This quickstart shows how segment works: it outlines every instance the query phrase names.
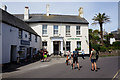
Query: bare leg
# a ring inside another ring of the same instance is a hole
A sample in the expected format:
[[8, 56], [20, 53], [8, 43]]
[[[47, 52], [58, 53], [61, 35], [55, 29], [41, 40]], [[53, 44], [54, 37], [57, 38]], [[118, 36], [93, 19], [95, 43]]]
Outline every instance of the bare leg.
[[92, 63], [92, 70], [94, 70], [94, 63]]
[[81, 69], [79, 67], [79, 63], [77, 63], [78, 69]]
[[95, 70], [97, 70], [96, 62], [94, 62]]
[[70, 64], [71, 65], [72, 65], [71, 60], [69, 60]]

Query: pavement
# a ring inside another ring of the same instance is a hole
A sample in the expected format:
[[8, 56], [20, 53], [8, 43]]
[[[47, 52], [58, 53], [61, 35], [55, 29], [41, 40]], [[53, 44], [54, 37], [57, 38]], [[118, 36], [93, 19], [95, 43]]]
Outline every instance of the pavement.
[[84, 61], [80, 56], [79, 61], [80, 67], [81, 67], [79, 71], [76, 65], [76, 69], [72, 70], [70, 65], [67, 66], [65, 63], [65, 59], [67, 58], [51, 58], [53, 59], [49, 62], [42, 62], [38, 61], [34, 63], [32, 63], [28, 65], [17, 68], [17, 70], [12, 72], [6, 72], [2, 74], [2, 78], [110, 78], [110, 80], [120, 77], [119, 75], [119, 71], [120, 67], [118, 65], [120, 62], [118, 61], [120, 57], [116, 57], [116, 56], [114, 57], [100, 57], [98, 61], [97, 62], [98, 71], [97, 72], [93, 71], [91, 71], [91, 63], [88, 57], [84, 58], [86, 59]]

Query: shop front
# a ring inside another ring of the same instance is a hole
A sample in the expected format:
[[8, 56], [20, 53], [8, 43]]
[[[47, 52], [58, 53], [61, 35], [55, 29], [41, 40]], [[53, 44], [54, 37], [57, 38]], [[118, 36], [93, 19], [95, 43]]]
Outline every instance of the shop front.
[[25, 59], [29, 56], [31, 55], [31, 48], [29, 47], [30, 45], [30, 41], [23, 40], [22, 39], [20, 43], [22, 44], [19, 46], [19, 52], [18, 50], [20, 59]]

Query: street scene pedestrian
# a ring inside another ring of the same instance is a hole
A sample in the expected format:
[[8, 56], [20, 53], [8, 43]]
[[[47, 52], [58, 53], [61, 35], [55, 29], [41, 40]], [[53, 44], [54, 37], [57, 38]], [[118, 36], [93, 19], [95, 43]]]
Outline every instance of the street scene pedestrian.
[[45, 48], [44, 50], [44, 61], [47, 61], [48, 57], [47, 58], [48, 52]]
[[96, 60], [96, 49], [95, 51], [93, 47], [90, 55], [90, 58], [88, 59], [90, 59], [92, 63], [92, 67], [91, 71], [94, 71], [94, 69], [97, 73], [97, 69]]
[[71, 58], [72, 58], [71, 53], [69, 50], [67, 53], [66, 65], [70, 65], [68, 64], [72, 65]]
[[85, 59], [84, 57], [85, 53], [83, 49], [82, 51], [82, 58]]
[[79, 55], [77, 50], [76, 48], [74, 52], [73, 50], [73, 65], [72, 69], [75, 69], [75, 61], [76, 63], [79, 71], [80, 69], [78, 61], [78, 57]]

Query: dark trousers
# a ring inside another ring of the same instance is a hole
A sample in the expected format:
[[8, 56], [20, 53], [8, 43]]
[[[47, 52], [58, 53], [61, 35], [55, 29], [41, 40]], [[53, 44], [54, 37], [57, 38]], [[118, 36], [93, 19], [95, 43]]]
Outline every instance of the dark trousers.
[[84, 54], [82, 54], [82, 58], [85, 59], [84, 56]]

